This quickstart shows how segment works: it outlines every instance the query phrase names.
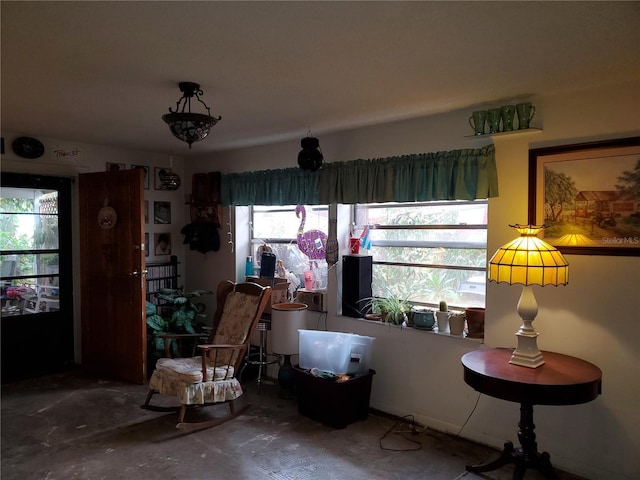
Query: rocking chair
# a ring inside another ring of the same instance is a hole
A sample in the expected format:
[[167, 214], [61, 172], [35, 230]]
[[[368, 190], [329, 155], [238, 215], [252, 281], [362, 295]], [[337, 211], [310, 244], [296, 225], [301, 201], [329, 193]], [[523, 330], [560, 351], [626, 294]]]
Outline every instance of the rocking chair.
[[[236, 377], [249, 345], [251, 333], [255, 328], [270, 300], [271, 288], [252, 283], [234, 283], [226, 281], [220, 283], [217, 290], [217, 309], [214, 318], [214, 328], [206, 345], [197, 345], [203, 354], [190, 358], [162, 358], [157, 361], [155, 369], [149, 382], [149, 390], [143, 408], [155, 411], [178, 411], [178, 421], [176, 428], [188, 430], [198, 430], [215, 426], [232, 419], [243, 413], [250, 406], [235, 407], [235, 401], [243, 392], [239, 381]], [[212, 405], [226, 402], [229, 406], [229, 414], [223, 417], [201, 422], [185, 422], [186, 410], [191, 407]], [[156, 393], [177, 397], [181, 406], [165, 407], [150, 405], [151, 398]], [[169, 351], [168, 345], [169, 339], [180, 339], [195, 335], [188, 334], [180, 335], [164, 335], [165, 351]]]

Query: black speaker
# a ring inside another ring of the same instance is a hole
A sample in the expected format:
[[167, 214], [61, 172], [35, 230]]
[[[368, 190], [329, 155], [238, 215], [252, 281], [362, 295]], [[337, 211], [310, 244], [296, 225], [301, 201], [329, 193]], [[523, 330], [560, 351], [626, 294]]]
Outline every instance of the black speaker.
[[348, 316], [358, 318], [364, 317], [368, 309], [366, 306], [368, 300], [372, 295], [372, 256], [348, 255], [343, 256], [342, 275], [342, 314]]

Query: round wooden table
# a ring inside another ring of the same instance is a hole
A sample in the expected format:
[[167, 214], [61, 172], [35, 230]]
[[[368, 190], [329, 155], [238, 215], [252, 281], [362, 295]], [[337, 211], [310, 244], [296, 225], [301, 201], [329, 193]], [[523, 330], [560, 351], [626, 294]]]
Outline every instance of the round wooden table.
[[551, 352], [542, 352], [545, 363], [536, 369], [514, 365], [509, 362], [513, 349], [494, 348], [469, 352], [462, 357], [465, 382], [477, 391], [499, 399], [520, 403], [520, 418], [518, 436], [521, 448], [514, 448], [512, 442], [505, 443], [502, 453], [496, 460], [483, 465], [466, 466], [468, 472], [487, 472], [498, 468], [509, 463], [515, 463], [514, 480], [522, 479], [527, 468], [534, 468], [542, 472], [548, 480], [557, 478], [551, 465], [549, 453], [538, 453], [533, 418], [533, 405], [572, 405], [586, 403], [595, 399], [601, 392], [602, 371], [594, 365], [578, 358]]

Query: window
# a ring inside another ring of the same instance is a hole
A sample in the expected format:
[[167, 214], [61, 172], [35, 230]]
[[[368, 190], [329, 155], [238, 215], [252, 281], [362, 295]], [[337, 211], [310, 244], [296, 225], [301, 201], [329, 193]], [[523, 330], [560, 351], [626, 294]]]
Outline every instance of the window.
[[486, 251], [487, 235], [487, 200], [414, 203], [359, 204], [353, 207], [356, 234], [370, 225], [371, 253], [373, 260], [373, 275], [372, 290], [374, 296], [383, 296], [393, 293], [418, 304], [437, 306], [439, 301], [444, 300], [453, 307], [485, 306]]
[[306, 239], [312, 240], [313, 231], [323, 232], [325, 236], [328, 232], [328, 206], [304, 206], [296, 215], [296, 205], [290, 206], [251, 206], [251, 238], [254, 272], [259, 272], [261, 256], [258, 249], [265, 244], [276, 256], [277, 260], [281, 260], [287, 272], [292, 272], [298, 278], [301, 287], [305, 285], [305, 271], [313, 271], [314, 288], [321, 289], [326, 288], [327, 280], [327, 264], [323, 255], [321, 259], [312, 260], [302, 251], [309, 248], [317, 250], [322, 250], [315, 241], [302, 243]]
[[56, 190], [8, 187], [3, 189], [0, 205], [0, 222], [2, 226], [0, 241], [0, 257], [2, 261], [2, 293], [3, 297], [2, 316], [40, 313], [59, 309], [59, 249], [58, 226], [58, 194]]

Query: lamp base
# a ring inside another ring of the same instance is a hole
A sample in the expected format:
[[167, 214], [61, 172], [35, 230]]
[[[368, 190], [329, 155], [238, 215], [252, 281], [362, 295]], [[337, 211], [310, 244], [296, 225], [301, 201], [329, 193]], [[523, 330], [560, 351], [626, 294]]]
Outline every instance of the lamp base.
[[545, 363], [542, 355], [537, 346], [537, 337], [539, 334], [535, 332], [526, 332], [520, 331], [516, 333], [517, 341], [517, 346], [512, 355], [509, 363], [530, 368], [535, 368], [539, 367]]
[[290, 399], [295, 398], [295, 378], [293, 368], [291, 362], [291, 355], [284, 354], [283, 357], [283, 361], [278, 372], [278, 381], [280, 388], [279, 397], [285, 399]]

